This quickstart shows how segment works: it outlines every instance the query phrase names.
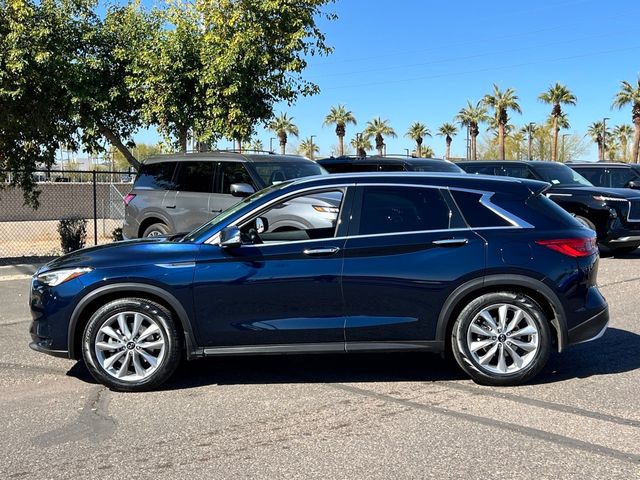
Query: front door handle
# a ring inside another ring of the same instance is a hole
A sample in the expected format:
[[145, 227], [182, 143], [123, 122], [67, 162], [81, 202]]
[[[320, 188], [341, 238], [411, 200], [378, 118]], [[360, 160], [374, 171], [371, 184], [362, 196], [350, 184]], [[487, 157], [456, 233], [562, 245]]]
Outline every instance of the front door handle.
[[211, 212], [214, 213], [221, 213], [222, 211], [222, 209], [212, 209]]
[[311, 256], [322, 256], [331, 255], [336, 253], [341, 249], [337, 247], [323, 247], [325, 248], [306, 249], [302, 252], [306, 255]]
[[464, 245], [468, 243], [468, 239], [466, 238], [449, 238], [451, 239], [446, 239], [436, 240], [432, 242], [433, 245], [445, 247], [455, 247]]
[[176, 205], [166, 205], [164, 206], [168, 209], [175, 209], [176, 207]]

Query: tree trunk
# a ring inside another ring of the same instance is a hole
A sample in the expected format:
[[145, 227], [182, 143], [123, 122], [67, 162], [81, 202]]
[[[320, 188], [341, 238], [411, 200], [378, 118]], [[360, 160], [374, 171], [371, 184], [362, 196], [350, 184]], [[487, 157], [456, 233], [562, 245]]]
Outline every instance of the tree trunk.
[[505, 126], [503, 123], [499, 123], [498, 128], [498, 137], [500, 156], [500, 160], [505, 160], [506, 155], [505, 150], [505, 140], [504, 136], [505, 132]]
[[188, 129], [187, 127], [181, 127], [179, 128], [178, 137], [178, 143], [180, 152], [184, 152], [183, 153], [187, 151]]
[[141, 163], [135, 158], [131, 152], [115, 134], [108, 128], [102, 125], [98, 125], [100, 133], [115, 147], [120, 151], [131, 166], [137, 170], [139, 170]]
[[628, 145], [628, 141], [626, 136], [622, 136], [621, 139], [621, 151], [622, 149], [621, 156], [621, 160], [624, 162], [628, 162], [628, 156], [627, 151]]
[[445, 160], [449, 160], [450, 156], [450, 149], [452, 141], [452, 139], [451, 137], [447, 135], [446, 138], [446, 145]]
[[604, 154], [602, 141], [600, 138], [597, 142], [598, 149], [598, 153], [599, 161], [604, 161]]
[[558, 130], [557, 124], [558, 120], [556, 116], [554, 116], [553, 119], [553, 134], [551, 154], [551, 160], [555, 162], [558, 158], [557, 154], [558, 138], [559, 128]]
[[242, 153], [242, 142], [240, 138], [236, 138], [235, 141], [235, 149], [240, 153]]
[[383, 156], [384, 142], [384, 140], [381, 134], [377, 134], [375, 138], [376, 146], [379, 156]]
[[423, 138], [419, 137], [421, 138], [416, 139], [416, 151], [418, 158], [422, 158], [422, 148]]
[[286, 133], [282, 132], [278, 134], [281, 153], [283, 155], [285, 154], [286, 150], [287, 137]]
[[637, 163], [639, 160], [638, 156], [640, 140], [640, 117], [636, 118], [638, 119], [634, 119], [635, 132], [633, 141], [630, 162], [633, 163]]
[[471, 152], [472, 160], [477, 160], [476, 143], [476, 135], [472, 133], [471, 138]]
[[344, 154], [344, 135], [340, 136], [338, 136], [339, 143], [338, 146], [339, 156], [343, 156]]

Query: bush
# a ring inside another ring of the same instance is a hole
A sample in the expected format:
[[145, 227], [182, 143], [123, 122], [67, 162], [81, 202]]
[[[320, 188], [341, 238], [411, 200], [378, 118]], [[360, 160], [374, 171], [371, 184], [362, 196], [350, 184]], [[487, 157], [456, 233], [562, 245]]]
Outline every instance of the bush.
[[111, 234], [113, 242], [116, 242], [124, 240], [123, 236], [123, 232], [121, 227], [118, 227], [113, 230]]
[[68, 218], [59, 220], [57, 229], [60, 236], [62, 251], [66, 254], [84, 247], [86, 239], [86, 226], [87, 222], [85, 219], [77, 218]]

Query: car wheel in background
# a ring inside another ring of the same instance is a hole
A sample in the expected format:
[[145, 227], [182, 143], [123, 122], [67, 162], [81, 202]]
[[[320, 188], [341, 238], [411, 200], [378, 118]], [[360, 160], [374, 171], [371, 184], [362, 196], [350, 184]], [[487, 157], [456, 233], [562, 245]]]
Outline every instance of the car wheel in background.
[[87, 367], [96, 380], [113, 390], [122, 391], [142, 391], [156, 388], [170, 377], [179, 363], [181, 348], [180, 339], [170, 312], [160, 304], [145, 299], [135, 298], [125, 298], [109, 302], [94, 313], [85, 327], [82, 344], [82, 354]]
[[526, 382], [539, 373], [546, 363], [550, 355], [551, 341], [550, 327], [544, 313], [534, 300], [522, 294], [510, 292], [498, 292], [483, 295], [470, 302], [460, 313], [453, 326], [451, 340], [452, 351], [459, 366], [475, 381], [480, 384], [501, 386], [518, 385]]
[[169, 228], [163, 223], [156, 223], [146, 228], [143, 234], [143, 237], [165, 236], [169, 234]]

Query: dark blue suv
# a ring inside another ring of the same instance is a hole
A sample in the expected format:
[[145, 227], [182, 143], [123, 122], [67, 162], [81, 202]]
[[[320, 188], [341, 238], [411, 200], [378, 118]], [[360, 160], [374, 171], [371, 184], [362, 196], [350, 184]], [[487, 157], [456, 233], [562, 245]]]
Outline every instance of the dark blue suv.
[[[515, 385], [531, 379], [543, 368], [552, 350], [562, 351], [567, 345], [597, 338], [608, 326], [608, 305], [596, 286], [598, 256], [594, 234], [543, 195], [549, 184], [537, 181], [454, 174], [353, 174], [316, 177], [281, 183], [252, 195], [183, 238], [152, 238], [84, 249], [52, 261], [33, 275], [30, 300], [33, 317], [31, 347], [38, 351], [84, 361], [97, 380], [115, 390], [135, 391], [154, 388], [170, 377], [183, 354], [190, 359], [208, 356], [289, 353], [412, 351], [452, 352], [460, 366], [477, 382], [494, 385]], [[325, 217], [326, 223], [311, 222], [305, 227], [273, 231], [269, 220], [291, 201], [309, 204], [309, 215]]]

